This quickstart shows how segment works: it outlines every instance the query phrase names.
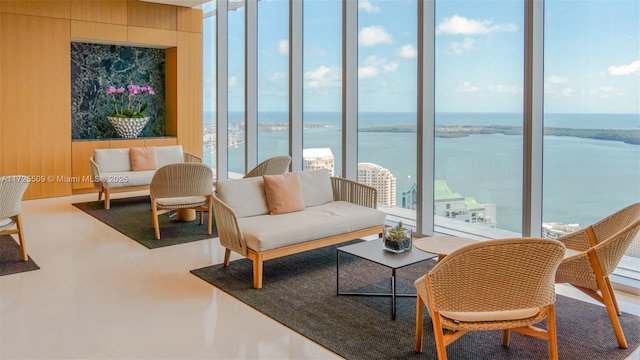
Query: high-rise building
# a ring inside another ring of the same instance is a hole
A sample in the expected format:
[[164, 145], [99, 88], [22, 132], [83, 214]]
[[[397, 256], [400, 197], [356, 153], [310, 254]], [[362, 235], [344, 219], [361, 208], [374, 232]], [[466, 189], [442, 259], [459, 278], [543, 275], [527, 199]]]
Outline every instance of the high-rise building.
[[392, 207], [396, 205], [396, 178], [389, 170], [373, 163], [358, 163], [358, 182], [375, 187], [378, 193], [378, 203], [387, 206]]
[[304, 148], [303, 151], [303, 162], [304, 170], [323, 169], [328, 169], [330, 172], [330, 176], [334, 176], [334, 156], [330, 148]]

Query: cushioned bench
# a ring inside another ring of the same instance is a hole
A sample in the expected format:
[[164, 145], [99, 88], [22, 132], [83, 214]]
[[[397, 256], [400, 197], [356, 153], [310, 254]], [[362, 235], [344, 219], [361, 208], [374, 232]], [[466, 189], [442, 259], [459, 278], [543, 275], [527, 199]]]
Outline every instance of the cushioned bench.
[[184, 152], [181, 145], [140, 148], [110, 148], [94, 150], [94, 156], [90, 160], [94, 187], [98, 192], [98, 201], [101, 201], [103, 192], [105, 196], [104, 205], [105, 210], [110, 208], [110, 194], [114, 192], [123, 192], [144, 189], [148, 189], [156, 169], [168, 164], [186, 162], [201, 162], [201, 158], [192, 154]]
[[216, 182], [216, 191], [214, 195], [214, 214], [221, 245], [226, 247], [224, 265], [228, 267], [231, 250], [253, 261], [253, 287], [262, 288], [263, 261], [296, 253], [373, 235], [382, 236], [386, 214], [377, 209], [377, 193], [375, 188], [342, 178], [330, 177], [329, 171], [322, 169], [251, 178], [220, 181]]

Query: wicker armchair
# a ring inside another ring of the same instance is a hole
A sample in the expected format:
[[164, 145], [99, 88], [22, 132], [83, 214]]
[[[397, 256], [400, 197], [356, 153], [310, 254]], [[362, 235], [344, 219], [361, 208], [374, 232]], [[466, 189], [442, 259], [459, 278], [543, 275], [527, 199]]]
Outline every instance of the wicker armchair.
[[556, 276], [556, 283], [568, 283], [605, 305], [610, 320], [619, 345], [622, 349], [628, 347], [625, 337], [618, 318], [621, 313], [609, 277], [618, 265], [629, 246], [638, 236], [640, 229], [640, 203], [635, 203], [613, 214], [586, 228], [558, 238], [567, 248], [567, 256], [559, 266]]
[[156, 239], [160, 239], [158, 216], [171, 210], [184, 209], [191, 209], [200, 210], [200, 224], [203, 224], [204, 211], [208, 211], [208, 234], [212, 234], [212, 207], [213, 185], [213, 173], [210, 167], [204, 164], [198, 163], [177, 163], [167, 165], [162, 167], [157, 170], [152, 179], [150, 186], [150, 194], [152, 210], [153, 223]]
[[287, 155], [282, 156], [278, 156], [267, 159], [262, 162], [245, 174], [243, 177], [244, 178], [256, 177], [266, 175], [276, 175], [283, 174], [288, 168], [291, 161], [291, 157]]
[[28, 256], [27, 254], [20, 213], [21, 213], [21, 202], [23, 195], [29, 184], [29, 177], [20, 175], [8, 176], [0, 177], [0, 235], [17, 234], [20, 245], [22, 257], [22, 261], [28, 261]]
[[[555, 293], [554, 274], [565, 253], [565, 246], [557, 240], [533, 238], [516, 238], [485, 241], [463, 247], [444, 258], [430, 271], [414, 283], [417, 290], [416, 319], [416, 352], [422, 352], [422, 334], [424, 305], [426, 304], [432, 320], [438, 357], [441, 360], [447, 359], [446, 347], [469, 331], [490, 330], [503, 330], [503, 345], [508, 347], [510, 331], [516, 332], [546, 340], [548, 345], [550, 359], [557, 359], [557, 346], [555, 322]], [[547, 331], [532, 326], [547, 318]]]

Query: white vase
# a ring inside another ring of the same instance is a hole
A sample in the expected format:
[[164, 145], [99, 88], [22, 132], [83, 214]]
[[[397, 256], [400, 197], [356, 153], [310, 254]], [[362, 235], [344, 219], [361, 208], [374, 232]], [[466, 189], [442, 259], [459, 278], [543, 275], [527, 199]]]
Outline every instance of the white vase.
[[119, 135], [123, 138], [137, 138], [140, 133], [148, 122], [149, 117], [139, 118], [129, 118], [111, 117], [107, 117], [109, 121], [114, 127]]

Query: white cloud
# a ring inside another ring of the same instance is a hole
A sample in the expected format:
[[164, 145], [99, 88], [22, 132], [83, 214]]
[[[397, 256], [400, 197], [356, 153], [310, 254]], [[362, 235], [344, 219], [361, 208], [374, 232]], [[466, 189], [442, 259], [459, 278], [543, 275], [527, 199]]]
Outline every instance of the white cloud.
[[623, 92], [621, 92], [615, 89], [615, 87], [608, 85], [604, 86], [602, 86], [588, 89], [583, 92], [584, 94], [603, 98], [608, 98], [614, 96], [623, 96], [626, 94]]
[[477, 20], [469, 19], [458, 15], [454, 15], [443, 19], [436, 29], [436, 33], [470, 35], [480, 35], [487, 34], [498, 31], [516, 31], [518, 27], [514, 24], [495, 24], [490, 20]]
[[365, 27], [360, 30], [358, 36], [359, 45], [368, 47], [386, 43], [389, 44], [393, 43], [392, 36], [381, 26], [368, 26], [370, 27]]
[[461, 42], [452, 42], [449, 46], [449, 51], [455, 54], [460, 54], [466, 51], [474, 49], [476, 41], [474, 39], [470, 38], [466, 38]]
[[375, 55], [371, 55], [364, 60], [359, 66], [358, 71], [358, 79], [367, 79], [375, 77], [382, 73], [386, 73], [395, 72], [399, 65], [397, 62], [389, 62], [384, 58]]
[[569, 79], [564, 77], [561, 77], [556, 75], [552, 75], [547, 78], [547, 82], [550, 84], [561, 84], [568, 83], [569, 81]]
[[400, 57], [409, 59], [418, 57], [417, 56], [417, 52], [416, 48], [412, 45], [408, 44], [403, 46], [399, 49], [397, 53]]
[[358, 8], [368, 13], [376, 13], [380, 11], [379, 7], [376, 6], [372, 4], [370, 0], [359, 0], [358, 3]]
[[362, 67], [358, 67], [358, 79], [366, 79], [373, 78], [379, 75], [380, 71], [377, 67], [373, 66], [366, 66]]
[[230, 76], [228, 79], [228, 86], [236, 86], [238, 83], [238, 77], [236, 76]]
[[561, 90], [561, 94], [566, 97], [570, 97], [575, 91], [571, 88], [568, 87]]
[[640, 60], [636, 60], [631, 63], [626, 65], [616, 66], [613, 65], [608, 68], [609, 75], [618, 76], [630, 75], [635, 73], [640, 72]]
[[522, 93], [522, 89], [518, 86], [512, 85], [498, 84], [500, 85], [491, 85], [486, 89], [490, 92], [496, 93], [511, 94], [520, 94]]
[[306, 87], [317, 89], [322, 88], [341, 87], [341, 80], [342, 76], [341, 69], [337, 67], [329, 67], [323, 65], [316, 69], [308, 71], [304, 73], [304, 82]]
[[281, 54], [287, 55], [289, 52], [289, 41], [285, 39], [278, 41], [278, 52]]
[[276, 82], [283, 79], [288, 79], [288, 72], [276, 72], [271, 75], [270, 80]]
[[466, 81], [464, 82], [453, 91], [456, 92], [478, 92], [481, 90], [480, 87], [473, 85], [468, 81]]

